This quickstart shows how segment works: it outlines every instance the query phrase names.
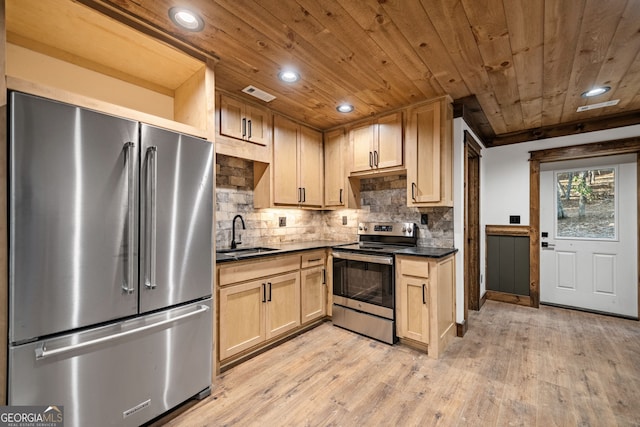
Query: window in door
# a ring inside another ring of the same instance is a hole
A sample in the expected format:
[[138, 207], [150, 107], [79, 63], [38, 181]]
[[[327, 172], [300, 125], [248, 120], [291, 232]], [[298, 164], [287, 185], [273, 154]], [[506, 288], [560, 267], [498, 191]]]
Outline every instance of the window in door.
[[617, 240], [616, 182], [617, 172], [617, 167], [596, 168], [562, 171], [556, 172], [556, 221], [555, 234], [557, 239]]

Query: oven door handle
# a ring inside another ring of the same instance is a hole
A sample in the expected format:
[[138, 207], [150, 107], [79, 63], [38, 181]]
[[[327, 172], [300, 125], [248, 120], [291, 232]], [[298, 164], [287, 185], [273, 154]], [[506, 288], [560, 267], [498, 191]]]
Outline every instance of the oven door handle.
[[357, 261], [373, 263], [378, 264], [393, 265], [394, 261], [393, 257], [389, 256], [381, 256], [355, 253], [339, 252], [333, 251], [333, 257], [341, 259]]

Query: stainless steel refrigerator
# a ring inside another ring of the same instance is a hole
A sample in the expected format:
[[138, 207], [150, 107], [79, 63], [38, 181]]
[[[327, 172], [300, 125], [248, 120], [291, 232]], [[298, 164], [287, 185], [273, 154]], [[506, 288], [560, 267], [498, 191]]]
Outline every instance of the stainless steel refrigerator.
[[63, 405], [66, 426], [140, 425], [199, 393], [207, 394], [211, 383], [212, 333], [212, 299], [213, 146], [207, 141], [109, 115], [21, 93], [10, 92], [9, 117], [9, 345], [8, 404], [13, 405]]

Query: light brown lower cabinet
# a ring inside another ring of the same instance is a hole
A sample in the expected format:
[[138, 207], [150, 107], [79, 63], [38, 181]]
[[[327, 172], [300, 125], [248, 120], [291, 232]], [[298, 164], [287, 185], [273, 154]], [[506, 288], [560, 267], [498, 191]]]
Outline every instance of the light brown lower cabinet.
[[219, 358], [223, 360], [268, 340], [283, 334], [300, 326], [300, 274], [297, 270], [292, 272], [221, 288], [219, 292]]
[[250, 356], [261, 349], [279, 339], [295, 334], [301, 328], [313, 325], [314, 321], [319, 322], [327, 315], [328, 288], [326, 271], [327, 253], [326, 249], [302, 251], [294, 254], [271, 256], [258, 259], [221, 263], [216, 267], [219, 317], [217, 338], [218, 358], [222, 365], [228, 365]]
[[327, 293], [326, 270], [325, 264], [326, 260], [325, 252], [314, 251], [302, 255], [301, 286], [301, 320], [303, 324], [307, 323], [326, 316]]
[[441, 259], [429, 258], [414, 256], [396, 256], [396, 332], [401, 342], [426, 350], [430, 357], [437, 358], [456, 335], [455, 306], [455, 259], [454, 254]]

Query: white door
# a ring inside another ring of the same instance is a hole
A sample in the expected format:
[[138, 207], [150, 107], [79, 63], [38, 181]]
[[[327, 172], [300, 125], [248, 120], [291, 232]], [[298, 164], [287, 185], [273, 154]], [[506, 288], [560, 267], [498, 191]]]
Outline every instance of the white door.
[[624, 155], [541, 164], [540, 183], [540, 229], [541, 233], [540, 274], [540, 302], [638, 318], [637, 254], [637, 200], [636, 155]]

